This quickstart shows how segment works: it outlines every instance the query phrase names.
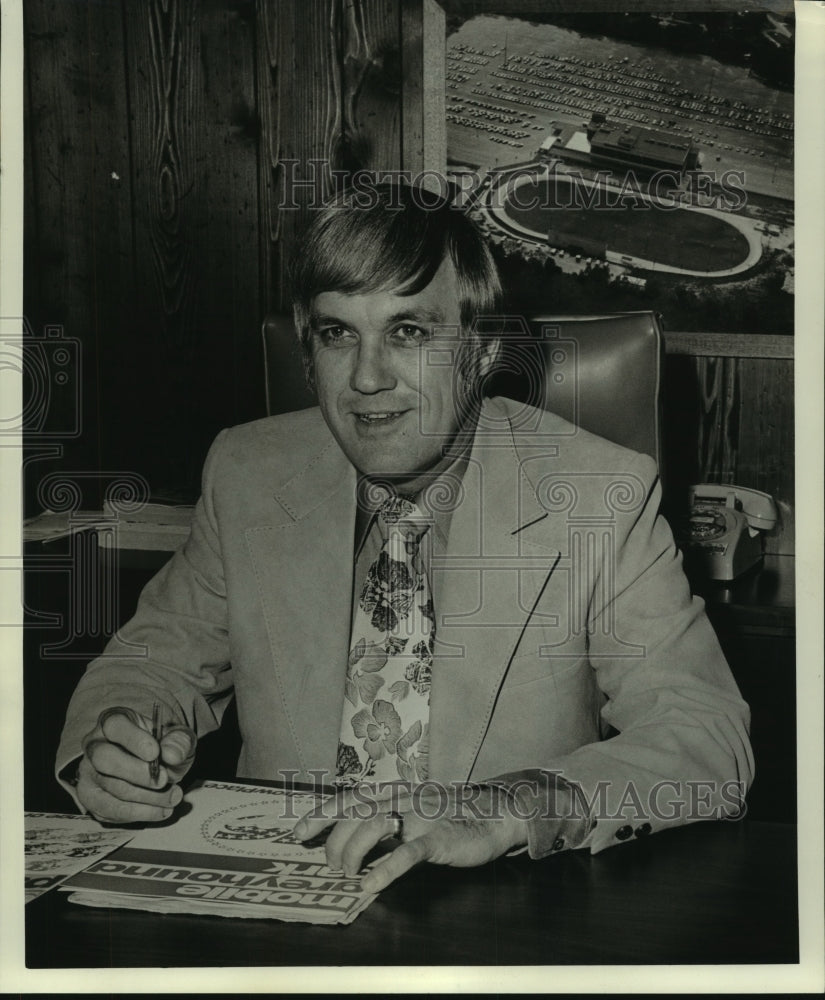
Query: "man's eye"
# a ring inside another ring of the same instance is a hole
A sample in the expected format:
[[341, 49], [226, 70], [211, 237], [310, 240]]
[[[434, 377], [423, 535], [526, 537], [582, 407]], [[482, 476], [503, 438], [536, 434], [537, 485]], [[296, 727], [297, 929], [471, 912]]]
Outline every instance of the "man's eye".
[[409, 344], [417, 344], [429, 339], [430, 335], [429, 331], [412, 324], [404, 324], [393, 331], [393, 337], [402, 343]]
[[322, 345], [327, 346], [337, 346], [346, 344], [350, 342], [353, 336], [352, 332], [341, 326], [332, 326], [317, 330], [316, 334]]

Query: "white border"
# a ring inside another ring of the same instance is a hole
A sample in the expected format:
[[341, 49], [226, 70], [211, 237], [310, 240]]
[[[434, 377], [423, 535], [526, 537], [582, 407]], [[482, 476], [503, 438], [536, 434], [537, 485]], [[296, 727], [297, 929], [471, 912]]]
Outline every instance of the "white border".
[[[822, 733], [823, 421], [823, 352], [825, 212], [823, 193], [825, 163], [825, 1], [796, 3], [797, 84], [796, 89], [796, 375], [797, 537], [804, 540], [797, 553], [798, 696], [800, 747], [800, 966], [478, 967], [427, 969], [418, 966], [385, 968], [25, 970], [23, 957], [22, 898], [22, 676], [19, 638], [13, 629], [0, 629], [0, 746], [2, 765], [0, 780], [0, 887], [2, 911], [0, 946], [0, 992], [203, 992], [331, 991], [341, 993], [376, 991], [403, 992], [413, 983], [419, 991], [478, 992], [754, 992], [821, 992], [825, 987], [823, 899]], [[22, 0], [2, 0], [2, 49], [0, 59], [0, 316], [22, 315]], [[0, 448], [0, 553], [15, 552], [19, 547], [20, 498], [18, 485], [19, 451], [5, 447]], [[2, 621], [21, 614], [18, 587], [2, 581], [0, 596], [10, 607]]]

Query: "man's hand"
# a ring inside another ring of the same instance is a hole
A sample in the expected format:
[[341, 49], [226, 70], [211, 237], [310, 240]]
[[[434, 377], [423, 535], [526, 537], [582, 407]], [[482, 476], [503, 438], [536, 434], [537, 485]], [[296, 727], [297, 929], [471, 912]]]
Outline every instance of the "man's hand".
[[394, 825], [389, 813], [398, 812], [403, 818], [402, 843], [383, 858], [364, 878], [362, 885], [367, 893], [380, 891], [414, 866], [423, 861], [460, 867], [472, 867], [486, 863], [514, 848], [527, 843], [526, 821], [516, 816], [506, 791], [495, 786], [466, 785], [455, 787], [437, 787], [428, 783], [411, 792], [394, 789], [374, 792], [361, 788], [344, 792], [328, 800], [301, 819], [293, 831], [298, 840], [312, 839], [329, 826], [333, 826], [325, 844], [328, 866], [352, 877], [360, 871], [365, 857], [376, 844], [392, 835]]
[[[193, 764], [197, 740], [195, 733], [186, 726], [169, 726], [158, 743], [151, 734], [151, 722], [129, 708], [109, 708], [100, 715], [96, 728], [83, 739], [84, 755], [79, 765], [76, 792], [78, 799], [94, 818], [109, 823], [158, 822], [166, 820], [183, 797], [177, 784]], [[161, 764], [157, 780], [152, 781], [149, 764], [159, 756]]]

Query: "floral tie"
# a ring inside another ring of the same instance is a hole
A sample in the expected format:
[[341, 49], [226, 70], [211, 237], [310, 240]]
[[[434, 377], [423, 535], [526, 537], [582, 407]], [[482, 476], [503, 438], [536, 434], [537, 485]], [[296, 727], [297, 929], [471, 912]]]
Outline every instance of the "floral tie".
[[423, 781], [428, 775], [428, 721], [435, 622], [428, 575], [420, 554], [421, 541], [430, 525], [415, 503], [399, 497], [388, 498], [380, 507], [377, 515], [388, 531], [379, 556], [369, 568], [354, 618], [346, 681], [344, 710], [337, 759], [337, 785], [353, 785], [360, 782]]

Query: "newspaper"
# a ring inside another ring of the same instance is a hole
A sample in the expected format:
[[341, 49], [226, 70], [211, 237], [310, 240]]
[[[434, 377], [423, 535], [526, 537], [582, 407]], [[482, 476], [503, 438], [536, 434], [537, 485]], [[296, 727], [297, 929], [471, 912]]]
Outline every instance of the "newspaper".
[[67, 881], [61, 890], [71, 892], [70, 901], [91, 906], [136, 908], [165, 913], [189, 913], [327, 924], [349, 923], [376, 897], [361, 890], [361, 875], [349, 878], [327, 866], [323, 847], [309, 847], [293, 838], [293, 829], [298, 819], [324, 798], [316, 794], [235, 783], [208, 781], [188, 793], [173, 823], [139, 831], [128, 843]]
[[132, 831], [114, 830], [103, 826], [91, 818], [83, 815], [39, 812], [26, 812], [25, 817], [25, 861], [24, 865], [25, 899], [27, 903], [63, 882], [66, 878], [87, 867], [90, 861], [98, 860], [117, 847], [127, 842], [133, 835]]

